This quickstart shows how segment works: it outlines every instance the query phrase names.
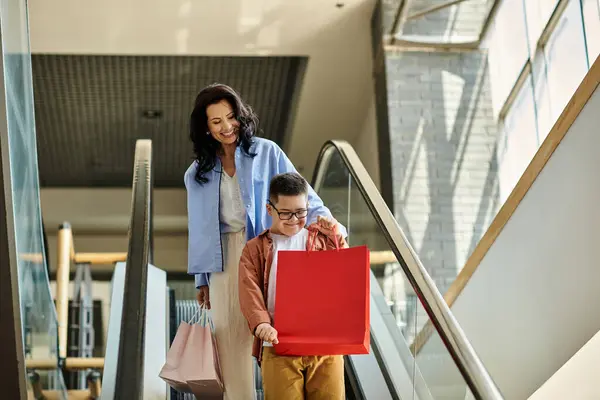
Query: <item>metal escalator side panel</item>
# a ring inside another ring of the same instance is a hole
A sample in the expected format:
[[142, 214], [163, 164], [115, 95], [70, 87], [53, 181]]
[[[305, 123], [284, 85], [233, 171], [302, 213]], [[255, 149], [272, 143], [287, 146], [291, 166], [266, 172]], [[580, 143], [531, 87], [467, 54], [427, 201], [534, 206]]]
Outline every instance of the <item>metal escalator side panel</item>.
[[370, 299], [371, 315], [370, 327], [371, 335], [371, 350], [369, 355], [359, 355], [346, 357], [346, 374], [349, 379], [353, 397], [358, 400], [368, 399], [395, 400], [411, 399], [418, 400], [433, 400], [433, 397], [429, 391], [411, 352], [408, 344], [403, 337], [389, 308], [373, 273], [371, 271], [371, 295]]
[[168, 386], [158, 375], [166, 360], [166, 356], [169, 343], [169, 339], [168, 335], [169, 331], [169, 317], [167, 297], [167, 275], [165, 271], [151, 265], [148, 265], [148, 274], [147, 295], [146, 299], [147, 309], [145, 327], [144, 390], [143, 399], [165, 399], [168, 392]]
[[372, 271], [371, 272], [371, 334], [373, 350], [392, 393], [400, 399], [433, 400], [434, 398], [428, 388], [424, 378], [405, 338], [398, 327], [397, 322], [387, 303], [384, 295]]
[[102, 382], [102, 387], [101, 400], [111, 400], [115, 397], [116, 375], [118, 360], [118, 353], [121, 331], [121, 324], [125, 274], [125, 263], [118, 263], [115, 267], [111, 284], [111, 298], [107, 337], [106, 342], [105, 360], [104, 371]]
[[[169, 317], [167, 295], [167, 272], [148, 264], [146, 301], [148, 313], [146, 313], [144, 339], [143, 399], [167, 399], [168, 386], [158, 375], [165, 362], [169, 341], [169, 335], [168, 321]], [[121, 262], [116, 264], [112, 280], [110, 311], [105, 358], [105, 366], [102, 384], [101, 400], [111, 400], [116, 398], [116, 376], [119, 344], [122, 336], [121, 329], [121, 323], [126, 263]], [[165, 295], [157, 295], [161, 293]]]

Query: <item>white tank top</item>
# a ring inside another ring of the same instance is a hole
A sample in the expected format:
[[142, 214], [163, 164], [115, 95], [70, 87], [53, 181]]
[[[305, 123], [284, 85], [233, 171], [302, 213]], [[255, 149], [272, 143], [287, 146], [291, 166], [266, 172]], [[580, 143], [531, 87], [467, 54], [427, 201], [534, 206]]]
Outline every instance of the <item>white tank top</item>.
[[236, 173], [233, 177], [231, 177], [223, 171], [220, 186], [220, 221], [222, 225], [221, 229], [223, 233], [234, 233], [239, 232], [245, 228], [246, 218], [246, 213]]

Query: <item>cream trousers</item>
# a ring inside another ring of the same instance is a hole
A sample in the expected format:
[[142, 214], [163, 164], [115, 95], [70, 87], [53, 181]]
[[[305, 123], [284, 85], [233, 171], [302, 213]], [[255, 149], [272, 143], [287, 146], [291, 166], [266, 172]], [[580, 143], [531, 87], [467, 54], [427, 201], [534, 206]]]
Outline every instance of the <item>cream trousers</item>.
[[210, 300], [213, 320], [225, 390], [225, 400], [254, 400], [256, 395], [254, 384], [252, 352], [253, 338], [249, 330], [247, 322], [241, 312], [239, 303], [238, 278], [239, 261], [245, 244], [245, 230], [237, 233], [228, 233], [221, 236], [222, 242], [224, 266], [224, 271], [220, 273], [212, 273], [210, 281]]

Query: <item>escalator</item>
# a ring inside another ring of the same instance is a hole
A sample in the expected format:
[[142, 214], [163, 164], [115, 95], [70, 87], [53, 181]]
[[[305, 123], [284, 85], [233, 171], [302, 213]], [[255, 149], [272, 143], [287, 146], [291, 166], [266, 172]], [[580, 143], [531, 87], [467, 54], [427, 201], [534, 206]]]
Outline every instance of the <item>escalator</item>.
[[[344, 142], [333, 141], [325, 144], [318, 159], [312, 184], [336, 218], [348, 228], [350, 246], [366, 245], [372, 250], [371, 293], [371, 354], [346, 357], [347, 399], [395, 399], [502, 399], [502, 396], [472, 347], [384, 201], [368, 173], [352, 147]], [[101, 399], [184, 399], [183, 395], [171, 391], [158, 376], [173, 334], [181, 320], [185, 320], [193, 303], [175, 297], [169, 289], [164, 271], [150, 264], [152, 249], [151, 231], [152, 203], [152, 142], [145, 140], [137, 142], [134, 171], [132, 208], [127, 262], [118, 264], [114, 273], [102, 392]], [[445, 346], [444, 352], [434, 361], [444, 367], [431, 374], [427, 367], [431, 361], [414, 357], [410, 347], [420, 329], [428, 320], [432, 324]], [[258, 379], [258, 399], [262, 398]], [[460, 385], [456, 384], [456, 376], [460, 377]]]
[[[371, 339], [372, 347], [370, 356], [352, 356], [347, 358], [347, 368], [354, 372], [350, 375], [356, 398], [367, 399], [500, 399], [502, 396], [481, 362], [419, 259], [352, 146], [345, 142], [331, 141], [323, 146], [316, 165], [312, 185], [337, 219], [348, 228], [348, 241], [351, 246], [367, 245], [371, 251]], [[427, 321], [431, 322], [446, 347], [435, 362], [443, 364], [443, 368], [435, 368], [435, 374], [429, 373], [431, 361], [414, 357], [411, 348], [419, 330]], [[451, 387], [445, 384], [450, 376], [459, 376], [454, 382], [462, 382]]]

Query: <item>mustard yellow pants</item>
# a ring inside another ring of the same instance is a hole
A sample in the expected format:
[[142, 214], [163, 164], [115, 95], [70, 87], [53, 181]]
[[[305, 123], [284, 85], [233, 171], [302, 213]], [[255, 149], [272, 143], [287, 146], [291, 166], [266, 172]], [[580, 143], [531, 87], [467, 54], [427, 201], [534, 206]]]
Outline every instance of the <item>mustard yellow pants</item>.
[[278, 356], [272, 347], [264, 347], [261, 367], [265, 400], [341, 400], [345, 399], [344, 380], [344, 361], [342, 356]]

